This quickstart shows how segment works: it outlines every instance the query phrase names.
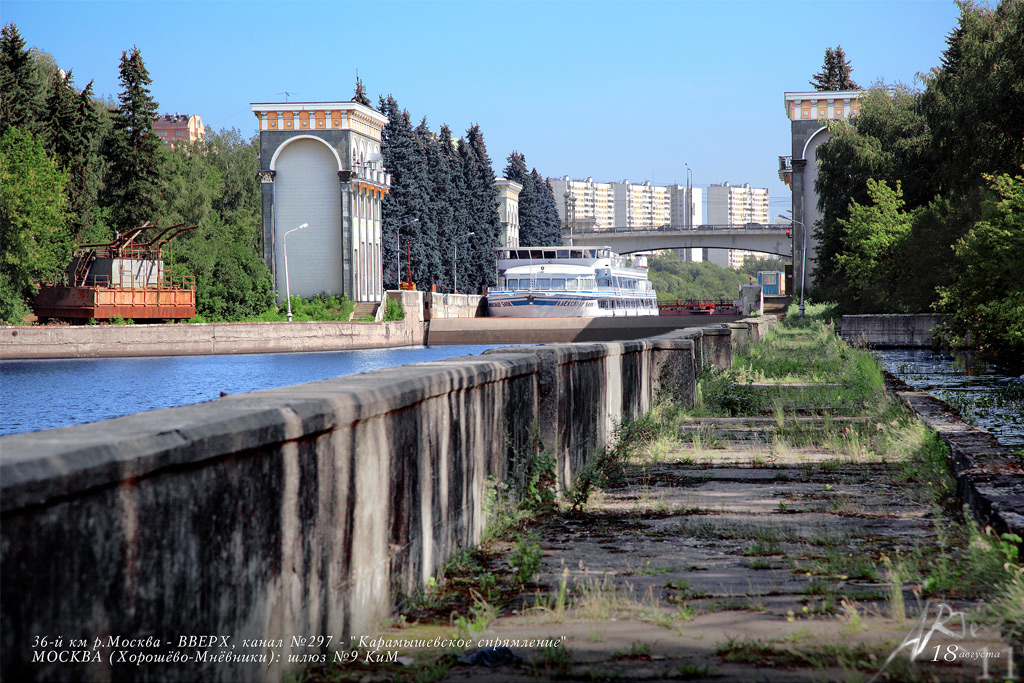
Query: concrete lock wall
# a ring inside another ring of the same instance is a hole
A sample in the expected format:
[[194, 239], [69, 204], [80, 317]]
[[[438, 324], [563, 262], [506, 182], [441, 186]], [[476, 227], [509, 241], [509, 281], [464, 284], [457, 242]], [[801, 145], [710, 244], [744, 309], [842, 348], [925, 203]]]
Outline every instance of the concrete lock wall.
[[[692, 400], [696, 372], [705, 362], [730, 363], [733, 348], [762, 336], [775, 320], [769, 317], [631, 342], [497, 349], [482, 355], [400, 367], [77, 426], [0, 438], [0, 557], [4, 575], [0, 588], [0, 674], [4, 680], [274, 681], [293, 667], [288, 656], [350, 650], [349, 636], [369, 635], [391, 611], [398, 594], [421, 588], [451, 554], [480, 541], [488, 479], [516, 481], [536, 432], [555, 458], [560, 485], [566, 488], [588, 460], [608, 443], [617, 424], [646, 410], [661, 391]], [[204, 661], [132, 661], [131, 656], [200, 655]], [[293, 646], [292, 637], [334, 637], [312, 648]], [[191, 640], [192, 636], [228, 636], [228, 643]], [[269, 657], [269, 661], [231, 662], [238, 655]]]
[[842, 316], [841, 337], [848, 343], [867, 346], [912, 347], [930, 347], [933, 343], [933, 330], [943, 321], [943, 316], [938, 314], [879, 314], [877, 315], [846, 315]]
[[7, 359], [118, 357], [133, 356], [264, 353], [303, 351], [330, 351], [423, 344], [426, 337], [423, 309], [423, 292], [390, 292], [387, 296], [400, 298], [407, 312], [405, 320], [385, 323], [339, 322], [191, 323], [186, 324], [75, 326], [10, 326], [0, 328], [0, 357]]

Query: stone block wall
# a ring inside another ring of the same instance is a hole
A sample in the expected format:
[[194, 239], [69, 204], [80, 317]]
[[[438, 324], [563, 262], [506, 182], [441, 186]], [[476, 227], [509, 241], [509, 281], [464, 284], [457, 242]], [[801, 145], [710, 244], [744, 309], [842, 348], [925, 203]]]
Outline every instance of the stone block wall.
[[[561, 486], [570, 486], [577, 471], [609, 442], [616, 424], [647, 409], [659, 391], [692, 398], [695, 371], [704, 361], [731, 362], [732, 346], [762, 335], [775, 318], [757, 318], [739, 325], [690, 330], [641, 341], [497, 349], [487, 354], [383, 370], [60, 429], [0, 438], [0, 677], [4, 680], [275, 681], [294, 667], [288, 656], [350, 650], [348, 637], [370, 635], [391, 610], [398, 594], [421, 588], [451, 554], [480, 541], [488, 479], [514, 480], [536, 432], [556, 458]], [[313, 648], [293, 646], [292, 637], [333, 637]]]

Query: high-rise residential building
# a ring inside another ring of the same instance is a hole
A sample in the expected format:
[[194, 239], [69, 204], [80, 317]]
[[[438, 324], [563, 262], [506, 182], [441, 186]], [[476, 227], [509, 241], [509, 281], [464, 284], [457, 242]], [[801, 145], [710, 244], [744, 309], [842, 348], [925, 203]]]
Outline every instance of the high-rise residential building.
[[[747, 184], [734, 186], [727, 182], [722, 184], [714, 184], [707, 187], [708, 223], [712, 225], [730, 225], [741, 226], [753, 223], [765, 225], [769, 223], [769, 197], [767, 188], [752, 188]], [[727, 267], [738, 268], [742, 266], [747, 255], [763, 257], [760, 253], [744, 250], [714, 250], [719, 253], [711, 255], [711, 261]]]
[[160, 139], [164, 146], [172, 146], [182, 143], [189, 145], [202, 141], [205, 137], [205, 127], [199, 115], [181, 115], [177, 113], [159, 116], [153, 120], [153, 128], [155, 133]]
[[653, 227], [665, 226], [686, 227], [702, 224], [702, 191], [698, 188], [689, 189], [679, 185], [661, 186], [648, 183], [632, 183], [628, 181], [601, 183], [589, 178], [585, 180], [574, 180], [566, 176], [562, 178], [547, 178], [553, 189], [560, 220], [563, 226], [570, 226], [574, 230], [590, 230], [606, 228]]

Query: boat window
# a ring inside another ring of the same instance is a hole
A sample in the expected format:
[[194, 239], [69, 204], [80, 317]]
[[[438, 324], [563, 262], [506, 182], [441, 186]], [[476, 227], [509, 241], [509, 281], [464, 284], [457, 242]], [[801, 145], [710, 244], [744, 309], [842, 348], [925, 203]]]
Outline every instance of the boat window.
[[556, 257], [561, 259], [568, 258], [569, 254], [568, 250], [561, 249], [556, 251]]
[[536, 250], [530, 250], [529, 257], [533, 259], [543, 259], [543, 250], [538, 249]]
[[537, 288], [541, 290], [545, 290], [550, 289], [551, 282], [550, 278], [541, 278], [537, 280]]
[[503, 283], [499, 281], [499, 285], [507, 287], [509, 289], [515, 289], [518, 281], [515, 279], [508, 279]]
[[558, 290], [564, 290], [566, 287], [566, 280], [562, 278], [553, 278], [551, 282], [551, 288]]
[[584, 258], [584, 252], [581, 250], [570, 250], [570, 258], [580, 259]]

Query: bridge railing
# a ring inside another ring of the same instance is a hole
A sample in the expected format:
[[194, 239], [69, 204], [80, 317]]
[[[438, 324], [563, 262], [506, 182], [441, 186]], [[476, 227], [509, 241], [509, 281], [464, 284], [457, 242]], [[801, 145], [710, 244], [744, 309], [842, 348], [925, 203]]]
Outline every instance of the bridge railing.
[[[753, 223], [747, 223], [739, 225], [727, 224], [705, 224], [690, 226], [667, 224], [655, 226], [648, 226], [578, 227], [574, 226], [571, 232], [575, 234], [597, 234], [622, 233], [672, 231], [677, 232], [726, 232], [767, 231], [784, 232], [788, 226], [784, 225]], [[563, 228], [563, 233], [567, 235], [571, 231], [567, 228]]]

